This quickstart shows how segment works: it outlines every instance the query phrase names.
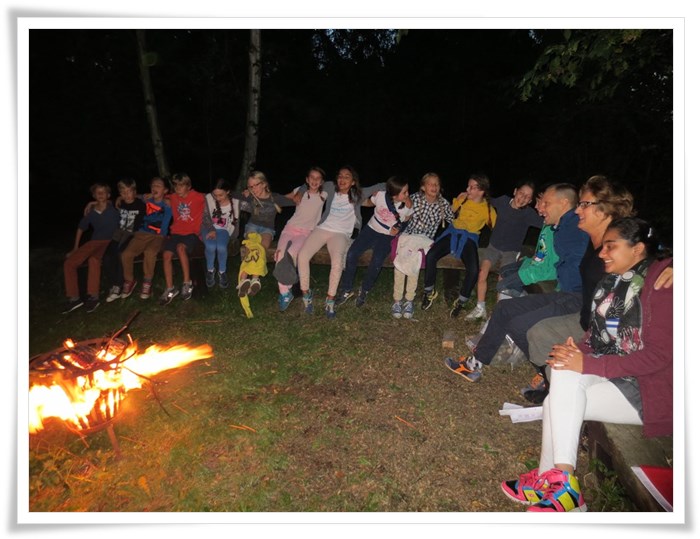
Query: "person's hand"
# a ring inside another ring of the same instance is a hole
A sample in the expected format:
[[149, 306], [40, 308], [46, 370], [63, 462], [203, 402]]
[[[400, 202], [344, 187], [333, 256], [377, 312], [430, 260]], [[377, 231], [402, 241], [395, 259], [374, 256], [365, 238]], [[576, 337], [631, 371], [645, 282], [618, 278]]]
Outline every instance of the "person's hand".
[[293, 194], [292, 199], [295, 203], [297, 205], [299, 205], [302, 199], [303, 195], [298, 190], [297, 192]]
[[87, 203], [84, 209], [84, 216], [87, 216], [90, 212], [95, 205], [96, 207], [97, 201], [92, 201]]
[[468, 194], [465, 190], [464, 192], [459, 193], [456, 198], [460, 201], [460, 202], [466, 198], [467, 198]]
[[207, 239], [215, 239], [216, 237], [216, 231], [214, 230], [210, 231], [209, 231], [206, 236]]
[[666, 267], [662, 272], [656, 280], [654, 284], [654, 289], [658, 290], [662, 288], [668, 288], [672, 287], [673, 283], [673, 267]]
[[391, 230], [390, 228], [390, 234], [391, 236], [395, 236], [399, 233], [399, 229], [395, 226], [392, 226]]
[[581, 351], [575, 343], [572, 337], [569, 337], [564, 344], [554, 345], [549, 356], [551, 359], [547, 360], [547, 364], [554, 370], [569, 370], [581, 373], [583, 366], [583, 355]]

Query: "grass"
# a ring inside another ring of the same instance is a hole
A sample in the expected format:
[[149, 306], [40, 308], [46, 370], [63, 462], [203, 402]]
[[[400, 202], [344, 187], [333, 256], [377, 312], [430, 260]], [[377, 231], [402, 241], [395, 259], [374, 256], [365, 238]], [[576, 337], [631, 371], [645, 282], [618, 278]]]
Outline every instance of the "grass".
[[[337, 320], [326, 320], [320, 307], [313, 316], [304, 315], [298, 298], [284, 314], [277, 311], [275, 281], [267, 275], [261, 293], [250, 300], [255, 318], [246, 319], [234, 290], [217, 290], [185, 302], [177, 298], [167, 307], [133, 297], [102, 305], [92, 314], [80, 310], [61, 316], [62, 296], [61, 257], [51, 251], [33, 252], [30, 264], [30, 356], [54, 349], [66, 338], [87, 339], [109, 334], [140, 310], [129, 331], [143, 349], [153, 343], [211, 344], [215, 357], [156, 376], [154, 385], [130, 392], [114, 424], [123, 457], [118, 460], [105, 430], [80, 439], [55, 420], [29, 439], [29, 511], [205, 512], [476, 511], [523, 511], [500, 493], [499, 482], [527, 471], [539, 456], [540, 428], [536, 423], [514, 425], [496, 413], [504, 401], [524, 403], [518, 391], [533, 375], [528, 365], [490, 367], [481, 384], [469, 384], [443, 367], [442, 335], [451, 330], [458, 336], [454, 354], [465, 354], [464, 336], [477, 332], [479, 324], [449, 319], [447, 302], [457, 291], [440, 276], [438, 290], [449, 289], [428, 312], [418, 310], [414, 321], [391, 319], [392, 273], [384, 269], [366, 305], [358, 310], [351, 301], [339, 309]], [[327, 284], [328, 267], [313, 267], [315, 296], [321, 300]], [[237, 269], [239, 260], [231, 258], [228, 267]], [[155, 281], [157, 294], [164, 283]]]

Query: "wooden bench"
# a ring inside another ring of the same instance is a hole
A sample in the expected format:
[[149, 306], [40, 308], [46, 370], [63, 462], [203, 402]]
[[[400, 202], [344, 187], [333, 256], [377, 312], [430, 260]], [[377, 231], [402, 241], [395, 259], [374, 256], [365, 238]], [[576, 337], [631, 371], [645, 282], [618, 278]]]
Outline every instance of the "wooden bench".
[[631, 467], [640, 465], [673, 466], [673, 437], [643, 438], [641, 434], [642, 430], [640, 426], [615, 424], [591, 421], [587, 421], [584, 427], [589, 441], [588, 446], [589, 457], [601, 461], [607, 469], [612, 470], [617, 474], [620, 483], [624, 488], [629, 498], [639, 511], [658, 512], [664, 510], [633, 472]]

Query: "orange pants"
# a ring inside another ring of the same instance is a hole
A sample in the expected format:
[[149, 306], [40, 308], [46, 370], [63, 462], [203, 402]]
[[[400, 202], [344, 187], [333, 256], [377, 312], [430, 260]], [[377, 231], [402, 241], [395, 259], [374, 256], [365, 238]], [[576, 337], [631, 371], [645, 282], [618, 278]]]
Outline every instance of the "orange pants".
[[87, 258], [88, 264], [88, 273], [87, 292], [90, 296], [99, 297], [101, 269], [101, 264], [102, 258], [111, 240], [91, 240], [86, 242], [82, 245], [65, 260], [64, 265], [64, 273], [66, 296], [70, 298], [80, 297], [77, 269]]

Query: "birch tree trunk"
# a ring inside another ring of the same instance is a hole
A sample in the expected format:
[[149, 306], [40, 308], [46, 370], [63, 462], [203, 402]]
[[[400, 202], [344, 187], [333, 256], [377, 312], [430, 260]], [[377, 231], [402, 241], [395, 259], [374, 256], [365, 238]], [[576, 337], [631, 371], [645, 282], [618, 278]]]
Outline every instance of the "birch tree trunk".
[[250, 37], [249, 58], [249, 81], [245, 141], [242, 163], [237, 185], [239, 191], [245, 189], [248, 175], [255, 167], [257, 155], [259, 116], [261, 84], [261, 30], [252, 29]]
[[136, 30], [139, 57], [138, 60], [145, 102], [145, 109], [149, 125], [156, 160], [160, 177], [165, 179], [169, 178], [170, 174], [158, 123], [155, 101], [155, 97], [151, 83], [149, 67], [153, 62], [149, 60], [146, 51], [144, 30]]

